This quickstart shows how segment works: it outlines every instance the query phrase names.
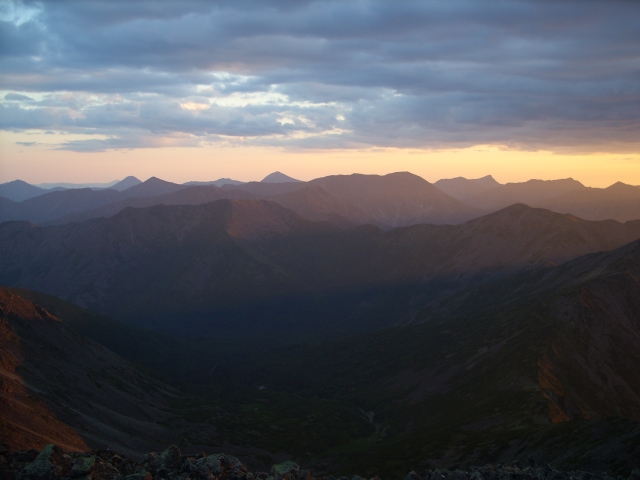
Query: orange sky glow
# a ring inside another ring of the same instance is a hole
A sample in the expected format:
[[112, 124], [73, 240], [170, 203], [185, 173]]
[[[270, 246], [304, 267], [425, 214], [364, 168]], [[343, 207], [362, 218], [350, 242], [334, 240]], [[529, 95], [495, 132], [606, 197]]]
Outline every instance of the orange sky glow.
[[572, 177], [588, 186], [605, 187], [619, 181], [640, 186], [640, 153], [593, 153], [565, 154], [546, 151], [523, 151], [492, 145], [434, 150], [379, 148], [340, 150], [314, 150], [294, 151], [271, 147], [169, 147], [122, 150], [111, 150], [104, 152], [77, 152], [54, 150], [47, 146], [25, 146], [15, 143], [25, 139], [26, 135], [3, 132], [0, 136], [0, 183], [20, 179], [34, 184], [49, 182], [106, 182], [132, 175], [144, 180], [152, 176], [179, 183], [192, 180], [205, 181], [226, 177], [244, 181], [259, 180], [276, 169], [303, 181], [328, 175], [357, 173], [372, 174], [384, 174], [396, 171], [410, 171], [433, 183], [442, 178], [458, 177], [475, 178], [490, 174], [501, 183], [525, 181], [529, 179], [552, 179]]

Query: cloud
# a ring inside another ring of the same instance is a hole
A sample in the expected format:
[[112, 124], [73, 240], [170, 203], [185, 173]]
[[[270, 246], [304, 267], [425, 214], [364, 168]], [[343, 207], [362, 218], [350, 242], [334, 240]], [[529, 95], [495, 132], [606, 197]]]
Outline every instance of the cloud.
[[7, 93], [0, 108], [0, 127], [9, 130], [34, 129], [62, 131], [104, 137], [60, 144], [59, 148], [93, 150], [236, 142], [296, 148], [404, 147], [429, 148], [497, 143], [517, 148], [621, 150], [637, 149], [640, 127], [640, 5], [636, 2], [515, 1], [482, 3], [466, 0], [448, 2], [324, 1], [240, 1], [236, 2], [121, 0], [83, 2], [70, 0], [63, 2], [9, 2], [5, 14], [0, 14], [0, 85]]
[[19, 94], [15, 93], [9, 93], [4, 96], [5, 101], [21, 101], [30, 102], [34, 100], [34, 99], [26, 95]]

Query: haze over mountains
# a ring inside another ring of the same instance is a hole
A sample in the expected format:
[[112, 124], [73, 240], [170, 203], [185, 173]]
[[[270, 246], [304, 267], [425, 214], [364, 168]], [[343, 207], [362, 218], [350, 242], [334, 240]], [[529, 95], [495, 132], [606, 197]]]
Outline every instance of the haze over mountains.
[[[53, 441], [77, 450], [106, 444], [128, 452], [179, 436], [189, 445], [225, 440], [227, 449], [244, 453], [282, 451], [283, 446], [296, 457], [312, 455], [316, 469], [327, 463], [347, 465], [355, 471], [392, 473], [417, 463], [429, 451], [430, 466], [464, 466], [472, 463], [547, 462], [565, 469], [580, 468], [626, 475], [638, 465], [640, 385], [634, 372], [640, 349], [639, 287], [640, 244], [636, 241], [612, 251], [581, 256], [560, 266], [541, 266], [468, 287], [416, 311], [411, 325], [336, 339], [327, 343], [254, 351], [246, 344], [200, 348], [160, 345], [150, 338], [150, 349], [142, 363], [166, 362], [193, 374], [197, 364], [198, 380], [237, 391], [245, 402], [233, 411], [230, 393], [190, 399], [183, 408], [165, 401], [180, 399], [182, 394], [132, 369], [126, 362], [69, 328], [73, 325], [115, 344], [128, 332], [116, 324], [30, 292], [0, 290], [0, 315], [3, 327], [3, 358], [17, 359], [3, 365], [4, 396], [5, 417], [14, 423], [2, 425], [12, 432], [35, 428], [47, 438], [20, 437], [31, 446]], [[21, 414], [23, 406], [42, 413], [38, 416]], [[253, 450], [235, 448], [233, 444], [251, 445]], [[289, 410], [284, 418], [277, 413], [283, 406]], [[180, 365], [190, 355], [196, 363]], [[47, 310], [56, 308], [62, 322]], [[171, 418], [170, 427], [156, 421]], [[234, 230], [240, 236], [256, 234]], [[265, 429], [277, 432], [263, 437]]]
[[[276, 203], [263, 200], [221, 200], [199, 205], [160, 205], [144, 208], [128, 208], [109, 218], [42, 228], [27, 222], [4, 222], [0, 227], [0, 283], [44, 292], [118, 319], [185, 334], [199, 328], [202, 332], [267, 329], [265, 317], [287, 325], [290, 335], [325, 329], [328, 316], [338, 330], [346, 326], [342, 319], [370, 314], [356, 305], [373, 301], [381, 313], [388, 307], [396, 313], [378, 319], [390, 324], [407, 314], [409, 299], [429, 278], [434, 294], [442, 288], [450, 289], [470, 279], [549, 262], [560, 263], [583, 254], [616, 248], [640, 237], [640, 220], [623, 224], [615, 221], [590, 222], [519, 204], [457, 226], [418, 225], [385, 232], [375, 227], [345, 229], [327, 222], [312, 222]], [[398, 289], [390, 304], [383, 308], [384, 298], [376, 296], [376, 290]], [[319, 308], [313, 298], [319, 294], [334, 299], [322, 303], [334, 313]], [[177, 315], [186, 316], [179, 328], [169, 320]], [[262, 311], [259, 325], [254, 322], [256, 311]], [[307, 321], [300, 323], [300, 314], [305, 311]], [[383, 326], [370, 319], [368, 325]], [[354, 319], [352, 328], [361, 328]]]
[[[432, 185], [421, 178], [406, 172], [386, 175], [337, 175], [301, 182], [277, 171], [260, 181], [245, 183], [229, 179], [221, 179], [210, 182], [191, 182], [177, 184], [152, 177], [143, 183], [131, 176], [107, 189], [58, 189], [50, 192], [17, 180], [0, 186], [0, 221], [25, 220], [41, 224], [59, 224], [113, 215], [128, 206], [143, 207], [159, 204], [197, 204], [222, 198], [239, 199], [268, 199], [279, 203], [311, 220], [328, 220], [342, 226], [372, 224], [385, 229], [422, 223], [455, 224], [519, 203], [563, 213], [569, 213], [584, 219], [626, 221], [640, 218], [640, 188], [619, 182], [605, 189], [586, 187], [573, 179], [500, 184], [490, 176], [472, 180], [461, 178], [440, 180]], [[181, 190], [187, 190], [178, 195], [170, 196]], [[207, 189], [192, 189], [197, 186]]]
[[[640, 384], [634, 368], [640, 361], [640, 218], [636, 215], [640, 188], [619, 183], [605, 189], [590, 189], [571, 179], [498, 185], [493, 178], [444, 180], [432, 184], [406, 171], [387, 175], [337, 175], [301, 182], [277, 172], [260, 182], [180, 185], [153, 177], [118, 190], [71, 189], [43, 194], [18, 202], [2, 198], [0, 213], [10, 220], [0, 223], [0, 286], [0, 336], [2, 432], [14, 449], [56, 442], [71, 450], [108, 446], [134, 455], [173, 442], [198, 450], [213, 445], [245, 456], [248, 463], [270, 464], [277, 458], [293, 458], [319, 469], [341, 469], [392, 476], [412, 465], [453, 468], [491, 462], [529, 461], [627, 474], [640, 466]], [[578, 208], [588, 220], [571, 213]]]

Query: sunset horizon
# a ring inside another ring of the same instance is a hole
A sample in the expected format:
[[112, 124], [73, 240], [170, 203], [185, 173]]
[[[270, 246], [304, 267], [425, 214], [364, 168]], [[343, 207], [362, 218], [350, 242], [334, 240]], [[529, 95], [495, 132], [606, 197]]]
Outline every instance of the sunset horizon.
[[588, 186], [603, 188], [618, 181], [640, 185], [640, 106], [637, 95], [637, 47], [631, 3], [542, 3], [525, 1], [481, 6], [463, 0], [447, 4], [405, 2], [392, 7], [382, 2], [262, 2], [258, 5], [196, 2], [187, 4], [134, 2], [135, 7], [94, 2], [90, 5], [6, 0], [0, 6], [6, 48], [0, 60], [0, 183], [19, 179], [32, 183], [61, 182], [106, 182], [129, 175], [145, 177], [157, 176], [173, 182], [202, 181], [228, 177], [249, 182], [278, 169], [304, 180], [335, 174], [380, 174], [408, 170], [432, 182], [443, 178], [493, 176], [502, 183], [573, 177]]
[[23, 480], [640, 480], [640, 0], [115, 0], [0, 0], [0, 479]]

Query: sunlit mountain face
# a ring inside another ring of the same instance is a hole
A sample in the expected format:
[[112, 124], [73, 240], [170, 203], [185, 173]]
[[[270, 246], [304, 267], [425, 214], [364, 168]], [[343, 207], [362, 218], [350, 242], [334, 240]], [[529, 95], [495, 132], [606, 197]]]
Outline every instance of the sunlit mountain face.
[[638, 82], [640, 4], [629, 2], [418, 2], [272, 1], [204, 2], [141, 1], [43, 2], [0, 1], [0, 479], [180, 480], [506, 480], [638, 480], [640, 467], [640, 169]]

